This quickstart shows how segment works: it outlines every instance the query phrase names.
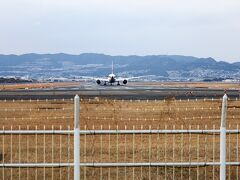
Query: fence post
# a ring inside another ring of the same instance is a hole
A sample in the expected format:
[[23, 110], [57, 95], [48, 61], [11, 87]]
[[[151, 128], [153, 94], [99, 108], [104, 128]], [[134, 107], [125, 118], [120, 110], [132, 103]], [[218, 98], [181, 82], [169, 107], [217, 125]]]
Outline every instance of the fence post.
[[80, 106], [79, 97], [77, 94], [74, 99], [74, 180], [80, 180], [80, 135], [79, 131], [80, 125]]
[[223, 96], [222, 107], [221, 121], [220, 134], [220, 180], [225, 180], [226, 178], [226, 125], [227, 109], [227, 98], [228, 98], [226, 94]]

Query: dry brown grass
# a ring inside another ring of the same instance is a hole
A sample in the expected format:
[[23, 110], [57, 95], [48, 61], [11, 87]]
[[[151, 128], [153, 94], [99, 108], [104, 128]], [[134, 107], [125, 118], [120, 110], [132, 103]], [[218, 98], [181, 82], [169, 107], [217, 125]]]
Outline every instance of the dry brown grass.
[[[128, 101], [101, 99], [98, 98], [89, 100], [85, 99], [81, 101], [81, 115], [80, 119], [81, 129], [166, 129], [212, 129], [214, 125], [217, 130], [220, 125], [221, 104], [221, 100], [198, 100], [182, 101], [171, 99], [163, 101]], [[219, 161], [219, 134], [191, 134], [191, 136], [182, 134], [170, 135], [172, 134], [141, 134], [129, 135], [120, 134], [116, 135], [81, 135], [81, 162], [176, 162]], [[5, 101], [0, 101], [0, 117], [3, 129], [9, 129], [28, 129], [36, 129], [35, 125], [39, 129], [61, 129], [73, 128], [73, 101], [52, 101]], [[17, 162], [73, 162], [73, 139], [72, 135], [20, 135], [0, 135], [0, 151], [4, 156], [4, 163]], [[150, 179], [164, 178], [169, 179], [179, 179], [189, 177], [196, 180], [197, 174], [200, 179], [213, 179], [213, 171], [218, 180], [219, 168], [210, 166], [211, 167], [192, 167], [194, 168], [166, 167], [120, 168], [81, 168], [81, 174], [82, 178], [91, 179], [100, 179], [101, 173], [104, 179], [117, 179]], [[23, 179], [35, 179], [36, 175], [41, 180], [44, 175], [44, 168], [25, 168], [17, 169], [3, 168], [0, 171], [0, 176], [3, 180], [3, 173], [5, 179], [19, 179], [19, 175]], [[228, 126], [236, 130], [240, 116], [239, 112], [240, 106], [240, 101], [229, 101], [228, 110]], [[72, 179], [72, 168], [45, 168], [45, 173], [46, 179], [67, 179], [69, 174], [69, 178]], [[228, 143], [227, 160], [238, 161], [237, 142], [237, 135], [227, 135]], [[230, 179], [236, 179], [238, 167], [230, 167], [227, 172]]]
[[[226, 89], [236, 89], [240, 90], [240, 84], [238, 83], [215, 82], [214, 82], [129, 82], [127, 86], [148, 86], [163, 87], [167, 87], [194, 88], [207, 88]], [[49, 88], [66, 87], [70, 87], [74, 86], [78, 87], [85, 84], [85, 82], [56, 82], [52, 83], [30, 83], [10, 84], [1, 84], [0, 86], [0, 90], [7, 90], [26, 89], [40, 89]]]
[[8, 90], [25, 89], [40, 89], [49, 88], [66, 87], [74, 86], [78, 86], [81, 84], [78, 82], [60, 82], [56, 83], [28, 83], [12, 84], [0, 84], [0, 90]]
[[154, 86], [159, 87], [157, 86], [164, 87], [179, 87], [196, 88], [208, 88], [225, 89], [240, 89], [240, 85], [239, 83], [235, 83], [217, 82], [130, 82], [129, 85], [132, 86], [140, 85], [141, 86]]

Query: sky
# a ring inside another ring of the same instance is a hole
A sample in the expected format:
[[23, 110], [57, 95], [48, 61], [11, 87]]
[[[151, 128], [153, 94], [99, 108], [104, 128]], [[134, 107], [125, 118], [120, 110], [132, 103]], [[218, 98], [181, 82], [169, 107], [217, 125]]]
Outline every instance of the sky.
[[222, 60], [232, 62], [240, 61], [240, 0], [0, 0], [0, 54], [50, 53], [68, 53], [72, 54], [91, 53], [102, 53], [112, 55], [156, 55], [161, 54], [168, 55], [186, 55], [200, 57], [212, 57], [218, 60]]

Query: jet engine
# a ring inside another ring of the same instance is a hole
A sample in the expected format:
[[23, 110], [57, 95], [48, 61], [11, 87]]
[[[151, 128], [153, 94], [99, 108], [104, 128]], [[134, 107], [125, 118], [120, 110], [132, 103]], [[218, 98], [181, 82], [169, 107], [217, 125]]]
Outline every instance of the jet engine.
[[127, 84], [127, 80], [125, 80], [127, 79], [123, 80], [123, 84]]
[[97, 80], [96, 83], [99, 84], [102, 82], [99, 80]]

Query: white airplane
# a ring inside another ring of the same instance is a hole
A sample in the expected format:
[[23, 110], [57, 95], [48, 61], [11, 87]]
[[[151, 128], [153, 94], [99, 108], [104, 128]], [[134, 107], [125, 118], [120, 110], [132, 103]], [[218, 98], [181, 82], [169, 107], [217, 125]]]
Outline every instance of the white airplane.
[[113, 69], [113, 61], [112, 64], [112, 73], [108, 75], [108, 77], [104, 79], [97, 79], [96, 82], [98, 85], [102, 85], [100, 84], [107, 85], [114, 85], [112, 84], [117, 83], [117, 85], [120, 85], [121, 80], [124, 85], [127, 84], [128, 80], [127, 82], [127, 79], [116, 78], [118, 77], [114, 74]]

